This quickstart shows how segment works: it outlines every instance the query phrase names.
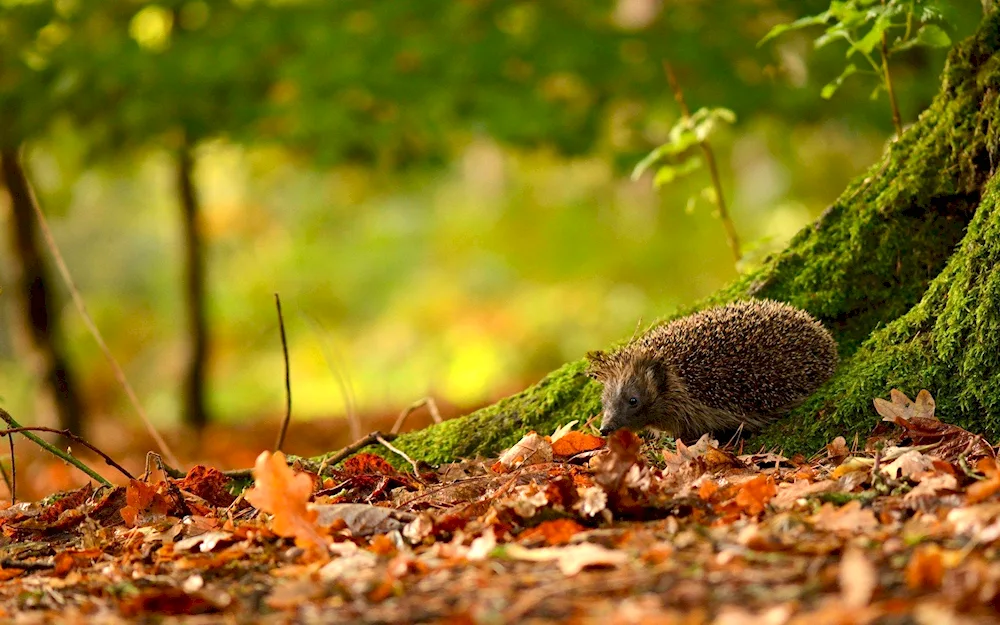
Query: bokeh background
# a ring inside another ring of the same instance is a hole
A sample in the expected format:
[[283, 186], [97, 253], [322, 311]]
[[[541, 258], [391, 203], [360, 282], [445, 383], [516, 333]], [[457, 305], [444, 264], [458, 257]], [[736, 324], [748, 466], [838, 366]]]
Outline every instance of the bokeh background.
[[[283, 364], [273, 294], [281, 293], [289, 339], [295, 423], [324, 418], [322, 427], [297, 426], [318, 447], [349, 439], [344, 417], [351, 412], [368, 425], [383, 424], [416, 399], [432, 395], [447, 415], [458, 414], [525, 387], [564, 362], [632, 335], [637, 326], [702, 298], [783, 245], [879, 157], [893, 130], [886, 99], [866, 76], [852, 77], [830, 101], [819, 90], [842, 70], [846, 45], [814, 49], [809, 30], [756, 46], [773, 25], [824, 10], [826, 3], [809, 0], [601, 0], [593, 2], [271, 0], [0, 0], [0, 148], [21, 156], [21, 163], [91, 313], [154, 421], [169, 432], [192, 420], [184, 389], [191, 359], [182, 180], [191, 183], [205, 271], [206, 350], [203, 407], [211, 432], [232, 431], [265, 419], [269, 438], [284, 408]], [[631, 168], [666, 136], [679, 114], [660, 64], [672, 62], [691, 108], [722, 106], [736, 112], [737, 122], [712, 136], [728, 202], [748, 254], [734, 267], [718, 217], [701, 193], [710, 183], [704, 170], [657, 191], [648, 176], [631, 181]], [[51, 295], [49, 317], [82, 399], [82, 427], [101, 443], [118, 444], [140, 430], [134, 412], [44, 253]], [[24, 324], [25, 300], [18, 291], [12, 202], [0, 192], [0, 305], [0, 402], [24, 423], [55, 425], [58, 420]], [[894, 58], [894, 79], [904, 120], [912, 121], [935, 94], [946, 51], [915, 49]], [[949, 3], [949, 33], [954, 41], [970, 32], [982, 14], [978, 2]]]

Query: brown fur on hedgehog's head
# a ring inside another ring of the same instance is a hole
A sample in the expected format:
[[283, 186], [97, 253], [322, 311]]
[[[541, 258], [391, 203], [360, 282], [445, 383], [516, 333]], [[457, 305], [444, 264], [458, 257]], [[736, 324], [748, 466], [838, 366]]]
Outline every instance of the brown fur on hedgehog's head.
[[612, 353], [601, 351], [587, 353], [588, 367], [587, 374], [603, 384], [602, 398], [603, 414], [600, 430], [604, 436], [622, 428], [627, 428], [637, 432], [650, 425], [663, 422], [667, 407], [666, 402], [673, 378], [666, 364], [648, 354], [626, 348]]

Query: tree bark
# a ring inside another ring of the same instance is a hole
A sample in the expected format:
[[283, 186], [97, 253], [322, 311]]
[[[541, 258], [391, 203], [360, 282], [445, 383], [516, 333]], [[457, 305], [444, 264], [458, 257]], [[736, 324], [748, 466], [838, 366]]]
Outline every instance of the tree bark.
[[62, 341], [54, 313], [58, 308], [50, 288], [49, 275], [39, 243], [34, 205], [35, 198], [16, 148], [2, 148], [0, 152], [0, 167], [11, 202], [10, 242], [14, 255], [12, 289], [24, 331], [40, 368], [45, 390], [50, 396], [55, 407], [60, 429], [67, 429], [82, 436], [85, 419], [84, 407]]
[[[832, 330], [839, 343], [842, 362], [834, 378], [801, 407], [752, 438], [748, 445], [782, 448], [788, 452], [812, 452], [838, 436], [867, 435], [878, 422], [871, 401], [897, 387], [911, 395], [926, 387], [936, 397], [939, 416], [991, 437], [1000, 436], [1000, 177], [1000, 16], [995, 9], [985, 17], [977, 33], [953, 48], [943, 74], [941, 90], [929, 109], [887, 149], [882, 160], [856, 179], [819, 220], [799, 233], [785, 250], [694, 308], [752, 297], [782, 300], [811, 312]], [[395, 444], [413, 458], [438, 463], [461, 457], [493, 455], [517, 441], [528, 429], [546, 433], [571, 420], [584, 421], [600, 412], [599, 386], [584, 377], [584, 361], [569, 363], [526, 391], [464, 417], [400, 436]]]
[[183, 384], [184, 422], [200, 432], [209, 422], [209, 416], [205, 401], [205, 382], [208, 354], [208, 333], [206, 316], [205, 287], [206, 278], [204, 254], [204, 244], [199, 225], [200, 205], [193, 179], [194, 162], [190, 144], [186, 142], [177, 155], [177, 186], [182, 214], [185, 276], [184, 286], [185, 290], [184, 302], [186, 310], [187, 332], [189, 343], [189, 350]]

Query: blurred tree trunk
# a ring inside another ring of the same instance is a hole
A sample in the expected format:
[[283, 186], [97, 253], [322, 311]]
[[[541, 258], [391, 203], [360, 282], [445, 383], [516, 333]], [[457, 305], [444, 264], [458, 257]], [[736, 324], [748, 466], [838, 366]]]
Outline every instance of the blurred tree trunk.
[[[994, 438], [1000, 435], [1000, 10], [986, 15], [977, 33], [954, 47], [946, 65], [939, 94], [915, 124], [888, 145], [882, 160], [856, 179], [816, 223], [803, 229], [779, 255], [701, 303], [700, 307], [751, 297], [783, 300], [811, 312], [833, 332], [840, 346], [841, 364], [835, 376], [806, 403], [747, 442], [748, 448], [782, 448], [791, 453], [815, 451], [838, 436], [867, 435], [880, 420], [872, 408], [873, 397], [885, 397], [894, 386], [913, 396], [923, 387], [933, 392], [941, 418]], [[600, 413], [599, 385], [585, 377], [583, 360], [569, 363], [525, 391], [472, 414], [399, 437], [394, 444], [413, 458], [439, 464], [456, 458], [493, 455], [514, 443], [529, 429], [546, 434], [570, 420], [584, 421]]]
[[11, 200], [10, 242], [14, 257], [12, 265], [15, 274], [12, 280], [12, 294], [16, 299], [16, 308], [35, 361], [39, 363], [45, 391], [51, 398], [57, 414], [59, 427], [81, 434], [85, 421], [84, 408], [65, 351], [54, 313], [59, 309], [49, 286], [50, 281], [42, 250], [39, 245], [36, 217], [33, 204], [36, 200], [16, 148], [2, 148], [0, 152], [0, 165], [2, 169], [3, 181]]
[[194, 161], [190, 143], [186, 141], [177, 155], [177, 186], [183, 221], [183, 241], [185, 256], [185, 303], [189, 346], [188, 358], [183, 384], [184, 422], [200, 432], [210, 421], [205, 401], [205, 382], [208, 345], [205, 292], [206, 278], [203, 241], [200, 229], [200, 204], [193, 179]]

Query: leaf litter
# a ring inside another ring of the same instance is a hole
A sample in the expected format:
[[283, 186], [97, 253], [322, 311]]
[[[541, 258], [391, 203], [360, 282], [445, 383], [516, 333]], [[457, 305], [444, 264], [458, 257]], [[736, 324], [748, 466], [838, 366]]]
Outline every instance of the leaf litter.
[[894, 389], [889, 401], [875, 400], [876, 412], [890, 423], [862, 445], [837, 438], [813, 458], [787, 457], [777, 450], [746, 454], [706, 437], [660, 450], [625, 430], [603, 439], [568, 425], [549, 437], [533, 432], [495, 460], [458, 462], [416, 475], [401, 472], [378, 456], [361, 453], [320, 476], [291, 467], [280, 452], [257, 457], [253, 486], [237, 497], [238, 486], [214, 467], [195, 467], [183, 478], [150, 477], [117, 487], [84, 488], [39, 502], [0, 509], [0, 619], [22, 622], [124, 622], [132, 620], [219, 622], [486, 623], [564, 621], [587, 623], [754, 623], [995, 622], [1000, 602], [1000, 473], [994, 448], [978, 436], [936, 418], [932, 396], [923, 390], [914, 401]]

